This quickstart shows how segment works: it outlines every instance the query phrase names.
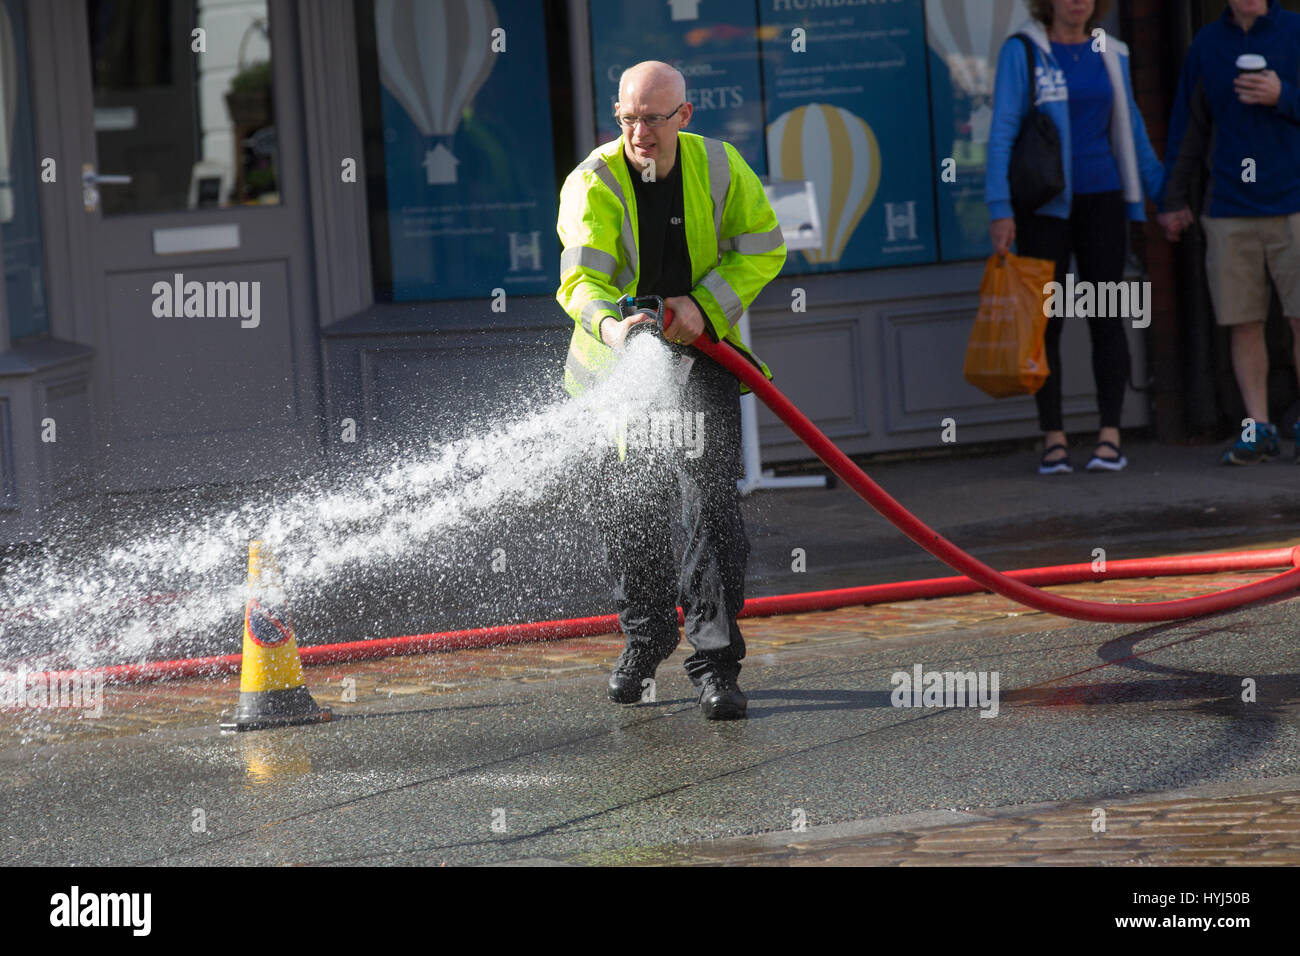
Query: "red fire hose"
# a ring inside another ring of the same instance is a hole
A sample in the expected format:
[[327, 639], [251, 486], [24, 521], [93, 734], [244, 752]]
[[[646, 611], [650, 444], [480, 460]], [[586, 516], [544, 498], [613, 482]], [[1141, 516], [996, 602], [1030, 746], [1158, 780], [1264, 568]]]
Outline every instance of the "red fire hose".
[[[916, 543], [964, 576], [765, 597], [746, 601], [740, 617], [755, 617], [829, 610], [835, 608], [968, 594], [988, 590], [1035, 609], [1074, 619], [1110, 622], [1148, 622], [1182, 619], [1234, 608], [1300, 588], [1300, 547], [1168, 558], [1115, 560], [1100, 569], [1088, 564], [1064, 565], [999, 573], [956, 547], [905, 509], [846, 456], [733, 346], [700, 336], [695, 345], [747, 385], [831, 470]], [[607, 615], [303, 647], [302, 662], [308, 666], [474, 647], [553, 640], [617, 632], [617, 616]], [[1040, 587], [1099, 580], [1274, 569], [1282, 566], [1291, 569], [1257, 582], [1194, 598], [1148, 603], [1111, 604], [1073, 599], [1040, 591]], [[49, 679], [96, 673], [109, 683], [135, 683], [189, 677], [210, 677], [239, 671], [241, 654], [149, 662], [49, 673]]]
[[[413, 655], [468, 648], [557, 640], [615, 633], [620, 629], [616, 615], [517, 624], [302, 647], [300, 654], [304, 666]], [[1300, 547], [1177, 557], [1107, 561], [1104, 571], [1085, 563], [1011, 571], [1005, 577], [1041, 587], [1090, 581], [1264, 570], [1300, 564]], [[968, 577], [948, 577], [747, 599], [739, 617], [759, 617], [832, 610], [838, 608], [972, 594], [988, 590]], [[241, 654], [106, 666], [85, 670], [52, 672], [47, 675], [50, 680], [95, 674], [109, 684], [129, 684], [188, 678], [212, 677], [239, 672]]]
[[1105, 622], [1150, 622], [1182, 619], [1222, 611], [1275, 596], [1300, 588], [1300, 566], [1257, 582], [1204, 596], [1168, 601], [1119, 605], [1074, 599], [1045, 592], [997, 571], [967, 554], [918, 519], [878, 485], [843, 453], [730, 343], [714, 343], [703, 334], [693, 343], [705, 354], [714, 359], [748, 387], [845, 483], [923, 549], [985, 588], [1031, 608], [1074, 619]]

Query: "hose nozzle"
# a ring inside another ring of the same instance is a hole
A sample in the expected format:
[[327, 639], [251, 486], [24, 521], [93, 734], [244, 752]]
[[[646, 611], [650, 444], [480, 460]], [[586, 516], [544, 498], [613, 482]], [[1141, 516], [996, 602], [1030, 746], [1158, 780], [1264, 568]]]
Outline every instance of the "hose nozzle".
[[650, 321], [636, 323], [628, 329], [627, 340], [630, 341], [634, 336], [645, 333], [653, 334], [662, 340], [665, 323], [665, 311], [662, 297], [657, 295], [634, 296], [624, 295], [617, 302], [620, 314], [624, 319], [638, 315], [646, 315]]

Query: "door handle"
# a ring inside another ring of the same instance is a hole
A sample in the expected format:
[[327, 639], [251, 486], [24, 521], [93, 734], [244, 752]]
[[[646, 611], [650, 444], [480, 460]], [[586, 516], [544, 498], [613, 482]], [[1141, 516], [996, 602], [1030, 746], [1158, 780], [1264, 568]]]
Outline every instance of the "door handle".
[[132, 176], [124, 174], [98, 174], [92, 164], [83, 164], [82, 175], [83, 197], [83, 205], [85, 212], [90, 213], [97, 211], [99, 207], [99, 198], [98, 185], [126, 185], [132, 183]]

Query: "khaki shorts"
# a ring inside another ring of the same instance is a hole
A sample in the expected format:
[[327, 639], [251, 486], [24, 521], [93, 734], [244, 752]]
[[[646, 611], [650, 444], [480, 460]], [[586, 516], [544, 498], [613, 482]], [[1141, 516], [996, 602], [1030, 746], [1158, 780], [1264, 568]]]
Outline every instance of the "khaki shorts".
[[1206, 268], [1217, 324], [1224, 326], [1266, 321], [1270, 304], [1269, 275], [1276, 285], [1285, 316], [1300, 317], [1300, 212], [1286, 216], [1260, 217], [1201, 217], [1207, 238]]

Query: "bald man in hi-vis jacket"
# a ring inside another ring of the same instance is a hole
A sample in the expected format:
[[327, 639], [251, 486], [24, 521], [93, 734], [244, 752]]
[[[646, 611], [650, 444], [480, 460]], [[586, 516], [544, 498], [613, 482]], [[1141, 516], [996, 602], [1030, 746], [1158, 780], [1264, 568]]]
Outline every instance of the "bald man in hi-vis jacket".
[[[563, 247], [558, 300], [575, 323], [564, 372], [566, 390], [575, 395], [598, 383], [621, 357], [629, 330], [645, 316], [621, 317], [616, 302], [623, 295], [660, 295], [673, 316], [663, 332], [670, 348], [693, 359], [682, 392], [682, 429], [698, 421], [703, 427], [702, 444], [638, 455], [636, 448], [602, 462], [586, 498], [602, 538], [626, 646], [608, 683], [611, 701], [630, 704], [646, 698], [657, 667], [679, 642], [676, 607], [682, 605], [686, 635], [695, 652], [684, 662], [706, 719], [744, 718], [748, 702], [736, 683], [746, 648], [735, 619], [744, 603], [744, 578], [749, 549], [736, 484], [741, 472], [739, 383], [717, 363], [689, 347], [701, 334], [732, 343], [772, 377], [741, 340], [737, 327], [743, 311], [784, 266], [786, 249], [776, 217], [760, 181], [732, 145], [683, 131], [693, 115], [681, 74], [666, 63], [647, 60], [623, 73], [615, 109], [623, 134], [596, 149], [565, 179], [557, 228]], [[671, 550], [674, 518], [685, 537], [680, 565]]]

